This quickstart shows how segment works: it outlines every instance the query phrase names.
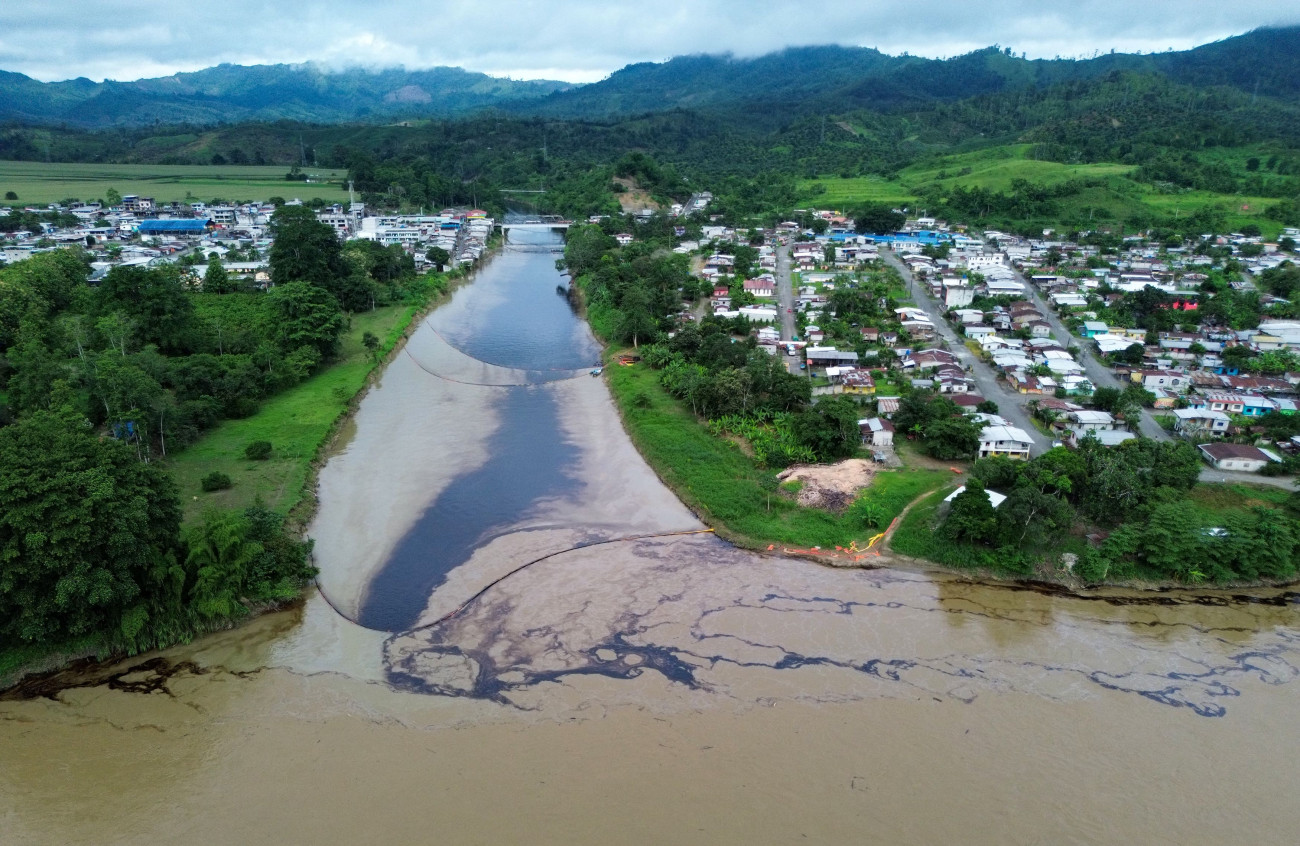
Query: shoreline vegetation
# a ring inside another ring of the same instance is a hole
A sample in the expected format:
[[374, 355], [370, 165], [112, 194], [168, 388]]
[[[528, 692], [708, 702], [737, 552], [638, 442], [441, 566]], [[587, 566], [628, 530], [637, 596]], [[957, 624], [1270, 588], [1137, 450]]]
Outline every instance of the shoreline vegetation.
[[[473, 267], [424, 276], [418, 302], [397, 303], [350, 315], [348, 326], [341, 336], [339, 357], [306, 380], [263, 401], [257, 412], [247, 418], [223, 420], [184, 450], [156, 462], [179, 487], [183, 530], [192, 531], [217, 512], [234, 515], [256, 507], [282, 518], [286, 535], [301, 539], [314, 514], [316, 477], [368, 390], [424, 318], [448, 299], [500, 247], [500, 236], [494, 235], [482, 260]], [[112, 661], [126, 653], [98, 632], [56, 644], [31, 643], [0, 651], [0, 691], [8, 690], [28, 676], [60, 670], [79, 660]], [[229, 614], [152, 647], [162, 649], [208, 633], [236, 626], [269, 612], [281, 610], [304, 600], [306, 583], [275, 599], [244, 603]], [[229, 488], [200, 493], [202, 479], [213, 472], [226, 473], [234, 482]], [[275, 450], [271, 460], [251, 460], [244, 454], [247, 443], [269, 441]], [[379, 342], [369, 349], [363, 341], [370, 334]]]

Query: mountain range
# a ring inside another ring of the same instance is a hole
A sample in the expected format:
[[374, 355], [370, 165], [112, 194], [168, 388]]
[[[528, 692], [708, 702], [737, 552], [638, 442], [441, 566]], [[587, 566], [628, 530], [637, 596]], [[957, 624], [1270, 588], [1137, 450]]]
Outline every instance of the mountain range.
[[1221, 86], [1294, 103], [1300, 101], [1300, 26], [1261, 29], [1184, 51], [1149, 54], [1112, 53], [1085, 59], [1028, 59], [994, 46], [950, 59], [887, 55], [871, 48], [828, 46], [792, 48], [755, 58], [711, 55], [682, 56], [660, 63], [633, 63], [597, 83], [578, 85], [548, 80], [514, 81], [453, 68], [330, 71], [314, 65], [220, 66], [199, 71], [131, 82], [75, 80], [44, 83], [18, 73], [0, 71], [0, 121], [88, 128], [289, 120], [313, 123], [384, 122], [402, 118], [445, 117], [492, 109], [520, 115], [596, 119], [679, 109], [749, 110], [761, 102], [770, 116], [856, 109], [887, 110], [1105, 77], [1118, 71], [1153, 73], [1198, 88]]

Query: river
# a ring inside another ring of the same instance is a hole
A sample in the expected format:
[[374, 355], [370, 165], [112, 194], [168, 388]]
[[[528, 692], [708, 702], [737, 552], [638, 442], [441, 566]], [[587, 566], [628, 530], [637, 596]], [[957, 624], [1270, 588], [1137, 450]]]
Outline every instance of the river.
[[1289, 591], [1161, 593], [1102, 591], [1085, 598], [916, 571], [828, 569], [806, 561], [737, 551], [714, 537], [655, 479], [625, 438], [603, 381], [587, 375], [597, 352], [587, 327], [569, 311], [546, 239], [535, 235], [522, 249], [509, 247], [428, 319], [360, 404], [351, 434], [322, 471], [314, 536], [321, 584], [300, 606], [184, 646], [106, 667], [82, 668], [0, 701], [0, 831], [4, 843], [234, 842], [675, 843], [1294, 843], [1300, 814], [1291, 789], [1300, 769], [1293, 719], [1300, 701], [1297, 596]]

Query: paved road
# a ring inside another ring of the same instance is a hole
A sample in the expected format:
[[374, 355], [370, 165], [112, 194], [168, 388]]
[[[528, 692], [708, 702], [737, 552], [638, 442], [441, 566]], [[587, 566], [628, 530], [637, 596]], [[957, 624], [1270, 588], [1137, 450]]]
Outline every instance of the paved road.
[[1034, 427], [1026, 410], [1022, 405], [1023, 396], [998, 379], [992, 367], [970, 351], [943, 316], [943, 307], [916, 284], [909, 270], [890, 249], [882, 249], [880, 255], [902, 275], [912, 299], [927, 315], [935, 325], [938, 333], [968, 372], [984, 398], [997, 403], [1000, 415], [1013, 425], [1024, 430], [1033, 440], [1032, 456], [1045, 451], [1050, 445], [1047, 439]]
[[[796, 334], [796, 320], [793, 311], [795, 300], [793, 292], [790, 250], [787, 245], [778, 245], [775, 249], [777, 263], [775, 272], [778, 319], [780, 324], [782, 341], [792, 340]], [[783, 346], [777, 351], [784, 361], [787, 371], [796, 375], [804, 375], [805, 371], [799, 370], [799, 363], [803, 361], [803, 356], [788, 356]]]
[[[1068, 348], [1072, 343], [1078, 345], [1080, 350], [1076, 358], [1095, 387], [1109, 386], [1123, 389], [1128, 383], [1119, 379], [1112, 370], [1095, 359], [1092, 351], [1093, 345], [1084, 339], [1073, 337], [1054, 310], [1037, 289], [1018, 271], [1016, 276], [1025, 286], [1031, 301], [1035, 303], [1051, 327], [1057, 341]], [[1138, 424], [1139, 433], [1154, 440], [1172, 441], [1172, 436], [1154, 419], [1148, 410], [1143, 409]]]
[[1216, 483], [1233, 484], [1238, 483], [1270, 486], [1295, 491], [1296, 487], [1296, 479], [1288, 476], [1276, 477], [1268, 477], [1257, 474], [1217, 470], [1210, 467], [1204, 467], [1199, 476], [1199, 480], [1203, 483]]

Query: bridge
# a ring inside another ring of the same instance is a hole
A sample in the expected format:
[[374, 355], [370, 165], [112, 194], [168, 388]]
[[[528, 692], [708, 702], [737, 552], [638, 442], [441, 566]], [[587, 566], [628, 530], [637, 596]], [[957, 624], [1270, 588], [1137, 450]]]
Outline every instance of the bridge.
[[506, 243], [512, 251], [531, 252], [563, 252], [564, 246], [562, 242], [551, 244], [511, 244], [510, 233], [524, 231], [543, 232], [566, 231], [573, 223], [558, 216], [533, 216], [510, 222], [500, 222], [496, 225], [501, 229]]
[[498, 222], [497, 225], [505, 235], [512, 230], [519, 231], [560, 231], [567, 230], [573, 223], [558, 216], [542, 216], [540, 217], [529, 217], [522, 220], [510, 222]]

